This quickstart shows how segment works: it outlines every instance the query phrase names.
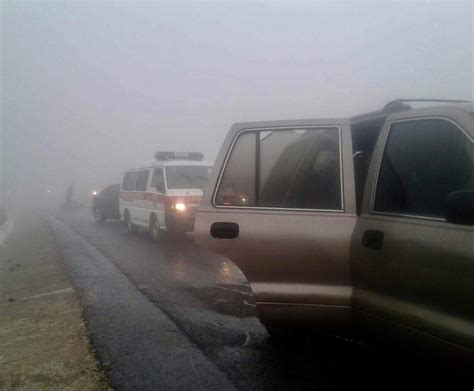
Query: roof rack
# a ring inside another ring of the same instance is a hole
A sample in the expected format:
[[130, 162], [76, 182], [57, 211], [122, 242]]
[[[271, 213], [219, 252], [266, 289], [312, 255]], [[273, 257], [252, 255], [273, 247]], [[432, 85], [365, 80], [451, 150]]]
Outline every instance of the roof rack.
[[441, 99], [428, 99], [424, 98], [416, 99], [404, 99], [401, 98], [394, 100], [387, 103], [381, 111], [394, 111], [411, 109], [411, 105], [407, 105], [404, 103], [411, 102], [428, 102], [451, 103], [470, 103], [473, 101], [465, 100]]
[[412, 106], [406, 103], [419, 102], [429, 102], [452, 103], [472, 103], [472, 101], [466, 100], [442, 99], [407, 99], [399, 98], [389, 102], [380, 110], [375, 111], [367, 113], [357, 115], [351, 118], [351, 122], [363, 122], [369, 120], [379, 119], [382, 120], [387, 117], [391, 113], [403, 111], [412, 109]]

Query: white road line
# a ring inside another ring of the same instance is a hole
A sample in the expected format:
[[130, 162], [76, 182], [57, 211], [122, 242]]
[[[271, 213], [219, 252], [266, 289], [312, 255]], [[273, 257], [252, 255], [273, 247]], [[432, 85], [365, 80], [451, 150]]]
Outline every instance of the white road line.
[[21, 300], [28, 300], [42, 297], [47, 296], [59, 294], [69, 293], [74, 292], [73, 288], [64, 288], [66, 289], [57, 290], [40, 294], [31, 296], [29, 297], [22, 298]]

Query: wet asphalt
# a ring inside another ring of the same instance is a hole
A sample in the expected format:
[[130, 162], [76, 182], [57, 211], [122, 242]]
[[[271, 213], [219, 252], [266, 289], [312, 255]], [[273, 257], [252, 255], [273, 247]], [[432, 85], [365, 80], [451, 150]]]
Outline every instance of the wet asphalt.
[[[181, 237], [167, 237], [159, 243], [152, 242], [145, 231], [130, 235], [119, 221], [108, 221], [104, 224], [95, 223], [89, 210], [82, 208], [74, 211], [57, 213], [50, 223], [60, 246], [69, 263], [69, 271], [76, 280], [75, 285], [81, 299], [92, 342], [114, 388], [121, 389], [211, 389], [276, 390], [310, 389], [331, 390], [360, 388], [365, 389], [473, 389], [470, 385], [451, 371], [443, 370], [443, 363], [436, 364], [411, 355], [392, 346], [382, 346], [372, 342], [336, 337], [320, 340], [306, 336], [278, 342], [270, 339], [257, 317], [253, 295], [244, 276], [231, 261], [194, 244], [192, 233]], [[91, 254], [99, 260], [95, 270], [90, 268], [88, 276], [79, 265]], [[129, 311], [117, 307], [116, 300], [121, 300], [135, 310]], [[180, 381], [174, 382], [176, 368], [180, 374]], [[77, 239], [82, 242], [82, 250], [74, 247], [79, 245]], [[103, 290], [104, 285], [115, 289]], [[65, 234], [70, 227], [72, 235]], [[180, 352], [186, 352], [183, 360]], [[189, 366], [190, 361], [199, 364]], [[91, 278], [97, 272], [99, 277]]]

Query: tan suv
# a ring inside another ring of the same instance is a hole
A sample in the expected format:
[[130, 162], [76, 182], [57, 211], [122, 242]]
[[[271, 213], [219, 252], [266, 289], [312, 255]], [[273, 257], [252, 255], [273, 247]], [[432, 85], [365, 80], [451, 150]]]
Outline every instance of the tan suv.
[[448, 350], [473, 359], [474, 348], [474, 105], [458, 101], [446, 101], [437, 107], [414, 109], [402, 99], [386, 104], [383, 110], [347, 119], [298, 120], [240, 123], [233, 125], [221, 149], [198, 213], [195, 228], [196, 242], [230, 258], [245, 274], [255, 295], [259, 317], [270, 333], [278, 333], [292, 326], [304, 326], [320, 332], [357, 328], [377, 330]]

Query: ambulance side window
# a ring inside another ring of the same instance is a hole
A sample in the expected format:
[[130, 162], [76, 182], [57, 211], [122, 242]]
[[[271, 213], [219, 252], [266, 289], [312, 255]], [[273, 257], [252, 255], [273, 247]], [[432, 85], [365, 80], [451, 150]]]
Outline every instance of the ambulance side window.
[[157, 191], [161, 193], [165, 193], [164, 179], [163, 174], [163, 169], [161, 168], [156, 168], [153, 172], [152, 178], [150, 186], [152, 189]]
[[137, 172], [135, 171], [133, 172], [128, 172], [125, 174], [122, 186], [122, 190], [125, 191], [133, 191], [135, 186], [136, 176], [137, 178]]
[[137, 191], [146, 191], [149, 175], [149, 170], [141, 170], [143, 171], [139, 171], [136, 182], [135, 189]]

